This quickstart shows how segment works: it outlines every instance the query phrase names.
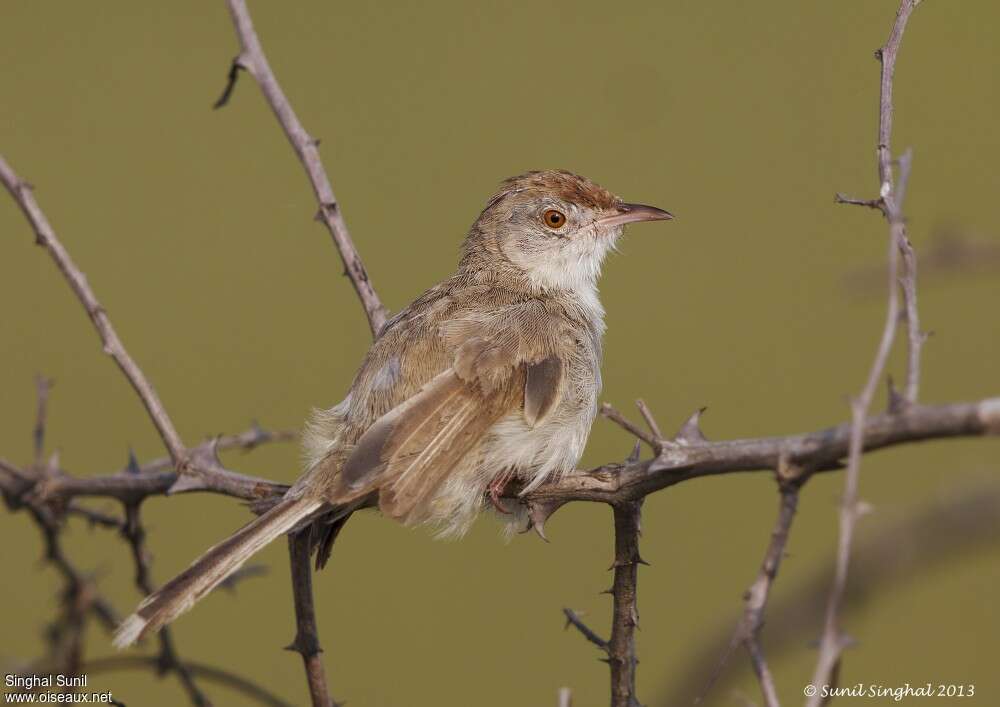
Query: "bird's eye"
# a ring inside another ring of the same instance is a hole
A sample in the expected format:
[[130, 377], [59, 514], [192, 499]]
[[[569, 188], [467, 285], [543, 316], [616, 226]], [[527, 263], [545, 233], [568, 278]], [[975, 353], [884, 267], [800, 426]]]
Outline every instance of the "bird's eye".
[[560, 229], [566, 224], [566, 215], [556, 209], [549, 209], [544, 212], [542, 219], [546, 226], [555, 229]]

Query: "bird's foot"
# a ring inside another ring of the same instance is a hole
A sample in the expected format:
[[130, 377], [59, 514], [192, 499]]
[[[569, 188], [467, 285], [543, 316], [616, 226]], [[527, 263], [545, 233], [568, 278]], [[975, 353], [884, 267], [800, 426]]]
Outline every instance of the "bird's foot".
[[507, 484], [513, 475], [513, 471], [507, 471], [495, 477], [491, 482], [488, 488], [489, 497], [492, 504], [497, 511], [508, 516], [513, 512], [507, 508], [501, 500], [501, 496]]

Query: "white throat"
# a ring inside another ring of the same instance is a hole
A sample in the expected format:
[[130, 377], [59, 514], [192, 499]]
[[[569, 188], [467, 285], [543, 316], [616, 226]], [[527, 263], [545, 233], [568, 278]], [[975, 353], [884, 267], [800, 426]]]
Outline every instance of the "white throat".
[[592, 325], [598, 334], [603, 333], [605, 311], [600, 301], [597, 285], [604, 259], [608, 251], [613, 247], [615, 238], [604, 236], [593, 240], [586, 238], [534, 259], [529, 263], [518, 263], [525, 271], [532, 284], [542, 290], [557, 290], [572, 295], [583, 315]]

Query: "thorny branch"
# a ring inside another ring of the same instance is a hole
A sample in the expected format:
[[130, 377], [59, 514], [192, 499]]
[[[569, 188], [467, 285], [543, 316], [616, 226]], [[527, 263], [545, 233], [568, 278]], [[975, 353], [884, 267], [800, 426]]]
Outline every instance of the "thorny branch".
[[[130, 547], [135, 571], [135, 583], [143, 597], [155, 592], [156, 588], [151, 578], [150, 559], [145, 542], [146, 532], [140, 521], [140, 509], [141, 501], [130, 501], [125, 503], [125, 521], [121, 533]], [[195, 682], [193, 674], [188, 665], [180, 659], [174, 646], [172, 627], [164, 627], [156, 636], [159, 646], [159, 653], [157, 657], [157, 673], [161, 675], [170, 672], [174, 672], [193, 704], [200, 707], [209, 706], [210, 702]]]
[[[992, 475], [969, 485], [962, 484], [926, 501], [923, 506], [892, 521], [885, 519], [861, 538], [852, 552], [852, 579], [846, 598], [845, 609], [864, 610], [931, 576], [968, 558], [989, 556], [1000, 548], [997, 520], [1000, 516], [1000, 479]], [[833, 574], [832, 564], [817, 568], [779, 598], [773, 597], [767, 608], [766, 641], [770, 660], [800, 655], [804, 646], [815, 641], [814, 627], [821, 616]], [[701, 640], [686, 655], [676, 671], [679, 676], [659, 698], [661, 705], [689, 705], [719, 668], [718, 658], [732, 642], [733, 626], [728, 622], [704, 627]], [[719, 676], [713, 691], [725, 695], [724, 687], [731, 686], [742, 677], [737, 670], [729, 670]]]
[[[723, 474], [775, 470], [784, 462], [817, 472], [843, 470], [843, 458], [848, 454], [852, 424], [844, 424], [798, 435], [717, 441], [690, 441], [663, 440], [664, 450], [654, 458], [624, 463], [613, 463], [547, 483], [523, 497], [538, 508], [548, 510], [572, 501], [592, 501], [610, 503], [636, 499], [692, 479]], [[924, 440], [1000, 434], [1000, 396], [975, 402], [940, 405], [916, 405], [901, 411], [867, 418], [863, 428], [862, 449], [866, 452]], [[511, 485], [505, 495], [514, 498], [519, 488]], [[545, 522], [554, 510], [544, 515], [537, 515], [537, 522]]]
[[[54, 456], [48, 463], [36, 462], [31, 469], [23, 470], [0, 459], [0, 491], [10, 509], [27, 508], [42, 532], [46, 547], [46, 560], [61, 572], [65, 585], [62, 599], [63, 613], [49, 629], [50, 649], [47, 668], [71, 675], [80, 673], [84, 668], [82, 638], [88, 617], [94, 616], [110, 633], [118, 623], [119, 617], [110, 604], [100, 593], [94, 581], [77, 570], [64, 553], [61, 542], [65, 516], [80, 516], [92, 524], [119, 530], [130, 547], [135, 569], [135, 582], [144, 596], [155, 589], [150, 576], [149, 557], [145, 545], [145, 530], [140, 522], [139, 507], [147, 492], [141, 489], [126, 490], [120, 493], [110, 490], [99, 495], [117, 498], [125, 507], [124, 520], [80, 505], [71, 496], [52, 496], [43, 492], [47, 484], [70, 478]], [[175, 672], [194, 705], [211, 705], [195, 682], [194, 675], [198, 672], [209, 674], [220, 680], [229, 674], [219, 669], [202, 666], [197, 671], [179, 658], [169, 630], [159, 634], [160, 651], [156, 657], [147, 660], [158, 675]], [[52, 381], [39, 377], [37, 384], [38, 403], [33, 438], [36, 459], [43, 459], [47, 407]], [[249, 449], [268, 441], [289, 438], [288, 433], [271, 433], [255, 425], [249, 431], [219, 439], [225, 446]], [[129, 464], [119, 475], [136, 478], [170, 466], [170, 460], [158, 459], [142, 468], [131, 454]], [[242, 684], [244, 691], [267, 693], [249, 681], [230, 676], [229, 682]], [[168, 491], [169, 483], [161, 488], [160, 493]], [[92, 663], [85, 663], [88, 670], [92, 668]]]
[[313, 707], [338, 707], [330, 696], [321, 656], [322, 650], [320, 646], [312, 592], [312, 569], [310, 561], [312, 547], [309, 528], [288, 537], [292, 583], [296, 620], [296, 633], [293, 641], [286, 649], [299, 653], [303, 661]]
[[[612, 630], [607, 642], [567, 609], [566, 620], [606, 654], [611, 668], [612, 706], [635, 707], [635, 629], [638, 623], [636, 598], [640, 509], [647, 494], [702, 476], [758, 470], [777, 470], [781, 497], [778, 518], [758, 577], [750, 588], [735, 640], [748, 648], [768, 706], [777, 705], [776, 690], [757, 640], [767, 601], [789, 533], [800, 485], [815, 472], [847, 469], [838, 557], [817, 673], [828, 677], [843, 645], [837, 624], [857, 507], [857, 480], [861, 454], [881, 448], [923, 440], [1000, 433], [1000, 398], [933, 406], [918, 404], [920, 349], [926, 336], [920, 331], [916, 303], [916, 266], [901, 209], [910, 168], [909, 152], [899, 159], [899, 178], [894, 182], [890, 148], [892, 79], [897, 51], [907, 19], [919, 0], [903, 0], [889, 40], [878, 54], [882, 65], [878, 154], [880, 190], [877, 199], [855, 199], [838, 194], [838, 201], [879, 209], [890, 223], [889, 305], [882, 339], [862, 393], [852, 404], [851, 422], [802, 435], [714, 442], [704, 439], [697, 411], [671, 440], [664, 437], [646, 405], [638, 402], [649, 433], [608, 406], [604, 413], [652, 448], [655, 456], [565, 476], [526, 495], [532, 523], [540, 533], [546, 519], [565, 503], [578, 500], [609, 503], [614, 511], [615, 535]], [[0, 178], [33, 227], [38, 244], [46, 249], [87, 311], [105, 347], [136, 391], [170, 456], [140, 465], [133, 459], [121, 472], [84, 478], [69, 475], [55, 459], [43, 461], [44, 425], [48, 384], [40, 380], [33, 465], [28, 471], [0, 459], [0, 490], [9, 507], [27, 509], [44, 535], [47, 557], [65, 578], [68, 616], [61, 625], [71, 647], [63, 664], [79, 668], [82, 618], [93, 615], [109, 630], [118, 617], [89, 580], [65, 557], [59, 542], [64, 516], [80, 517], [94, 524], [119, 529], [132, 547], [139, 588], [148, 592], [152, 587], [138, 510], [144, 497], [186, 491], [209, 491], [252, 502], [258, 511], [285, 492], [285, 485], [232, 472], [219, 463], [217, 451], [288, 438], [257, 427], [235, 436], [219, 438], [187, 449], [154, 389], [124, 347], [106, 313], [39, 208], [29, 187], [0, 157]], [[243, 0], [227, 0], [242, 50], [233, 62], [216, 108], [228, 103], [242, 70], [254, 77], [305, 168], [320, 207], [317, 217], [327, 226], [375, 335], [385, 323], [386, 311], [373, 288], [352, 241], [318, 154], [318, 143], [305, 131], [271, 71]], [[303, 655], [313, 705], [333, 706], [324, 677], [312, 600], [307, 535], [289, 537], [297, 626], [293, 649]], [[892, 396], [889, 412], [871, 418], [868, 413], [895, 334], [900, 311], [906, 314], [909, 351], [906, 383], [902, 397]], [[213, 669], [187, 662], [164, 665], [162, 642], [160, 656], [104, 660], [108, 669], [144, 664], [211, 679]], [[124, 520], [79, 504], [86, 496], [118, 499], [125, 507]], [[255, 697], [266, 704], [282, 704], [260, 690]], [[215, 670], [215, 678], [232, 683], [241, 681]], [[189, 695], [196, 704], [205, 698], [189, 686]]]
[[607, 651], [611, 675], [611, 707], [640, 707], [636, 692], [636, 672], [638, 661], [636, 654], [635, 633], [639, 621], [637, 597], [638, 564], [645, 564], [639, 554], [638, 543], [642, 502], [642, 498], [613, 505], [615, 540], [615, 558], [613, 566], [613, 582], [611, 592], [613, 599], [613, 612], [612, 629]]
[[[848, 641], [840, 626], [840, 614], [846, 588], [852, 543], [857, 520], [860, 514], [859, 495], [860, 469], [864, 443], [865, 419], [886, 366], [899, 321], [899, 258], [903, 259], [902, 289], [908, 326], [909, 355], [906, 387], [903, 397], [904, 407], [915, 406], [918, 392], [920, 351], [925, 336], [919, 329], [916, 299], [916, 262], [914, 253], [907, 237], [902, 209], [910, 168], [910, 152], [906, 153], [900, 161], [900, 177], [894, 184], [890, 143], [893, 113], [892, 91], [897, 54], [910, 15], [920, 0], [902, 0], [887, 42], [876, 54], [881, 64], [878, 139], [877, 145], [879, 189], [882, 211], [889, 223], [888, 262], [888, 301], [884, 329], [864, 387], [851, 405], [852, 421], [847, 468], [839, 514], [839, 531], [834, 578], [829, 594], [817, 661], [812, 680], [813, 685], [822, 687], [834, 682], [840, 666], [841, 654]], [[807, 699], [807, 707], [818, 707], [826, 699], [821, 690]]]
[[780, 464], [776, 477], [780, 497], [778, 514], [765, 555], [756, 579], [744, 594], [744, 610], [722, 659], [718, 662], [696, 703], [711, 689], [734, 650], [742, 643], [747, 649], [767, 707], [779, 707], [780, 704], [774, 679], [766, 660], [760, 641], [760, 633], [764, 623], [764, 612], [785, 551], [798, 503], [799, 491], [808, 477], [803, 470]]
[[[180, 467], [186, 458], [186, 450], [182, 441], [156, 392], [141, 370], [124, 347], [105, 310], [96, 297], [86, 279], [55, 234], [47, 219], [34, 198], [32, 185], [19, 179], [4, 159], [0, 156], [0, 179], [22, 211], [34, 230], [37, 244], [47, 251], [58, 267], [88, 314], [102, 341], [104, 352], [112, 357], [139, 396], [174, 463]], [[38, 442], [36, 435], [36, 451]]]
[[[186, 665], [191, 674], [207, 682], [214, 682], [227, 687], [267, 707], [292, 707], [289, 703], [253, 682], [221, 668], [189, 660]], [[160, 656], [118, 655], [90, 661], [84, 664], [83, 669], [88, 674], [129, 670], [134, 669], [160, 671]]]
[[264, 53], [245, 2], [241, 0], [226, 0], [241, 47], [241, 53], [234, 58], [227, 77], [227, 85], [214, 107], [219, 109], [227, 104], [235, 88], [240, 70], [244, 70], [255, 79], [305, 169], [319, 206], [316, 218], [324, 224], [331, 234], [345, 270], [365, 311], [372, 334], [377, 335], [386, 321], [386, 310], [373, 287], [348, 230], [340, 207], [320, 158], [318, 149], [319, 141], [311, 136], [302, 125], [277, 80]]
[[774, 680], [766, 661], [760, 642], [760, 634], [764, 621], [764, 614], [772, 586], [776, 578], [789, 536], [792, 522], [797, 508], [800, 484], [795, 479], [779, 483], [780, 495], [780, 506], [774, 530], [757, 578], [747, 591], [743, 618], [737, 629], [738, 639], [746, 645], [767, 706], [778, 707], [779, 703]]
[[[244, 0], [228, 0], [228, 6], [242, 52], [232, 61], [224, 91], [214, 106], [217, 110], [227, 104], [234, 90], [241, 70], [245, 70], [255, 79], [306, 171], [319, 207], [316, 218], [324, 223], [333, 239], [344, 268], [364, 309], [373, 336], [377, 336], [386, 321], [386, 311], [372, 284], [355, 246], [319, 155], [319, 140], [312, 138], [303, 127], [274, 74], [263, 50]], [[302, 655], [313, 707], [326, 707], [332, 704], [321, 659], [311, 588], [310, 543], [308, 533], [290, 538], [289, 544], [297, 627], [296, 639], [290, 647]]]
[[585, 639], [600, 649], [602, 652], [607, 653], [608, 647], [608, 642], [599, 636], [596, 632], [589, 628], [579, 615], [571, 609], [564, 608], [563, 612], [566, 619], [566, 628], [572, 626], [578, 630]]
[[613, 597], [613, 615], [611, 636], [609, 640], [605, 640], [589, 627], [583, 621], [573, 610], [563, 608], [568, 626], [576, 628], [584, 638], [601, 650], [610, 669], [611, 683], [611, 707], [640, 707], [636, 692], [636, 670], [638, 663], [635, 644], [635, 631], [638, 626], [637, 589], [637, 573], [639, 564], [646, 564], [639, 555], [638, 543], [642, 502], [641, 498], [612, 504], [615, 533], [615, 558], [612, 566], [613, 574], [612, 588], [608, 591]]
[[245, 476], [225, 469], [217, 459], [214, 445], [203, 445], [190, 449], [186, 448], [158, 395], [140, 368], [125, 348], [104, 308], [97, 299], [84, 274], [79, 269], [55, 233], [34, 197], [32, 187], [17, 176], [4, 159], [0, 155], [0, 179], [26, 217], [36, 235], [36, 243], [44, 248], [52, 258], [85, 309], [101, 339], [105, 353], [112, 357], [137, 393], [166, 448], [173, 464], [179, 473], [172, 491], [209, 490], [226, 493], [236, 490], [248, 498], [260, 497], [273, 490], [273, 484], [267, 480]]

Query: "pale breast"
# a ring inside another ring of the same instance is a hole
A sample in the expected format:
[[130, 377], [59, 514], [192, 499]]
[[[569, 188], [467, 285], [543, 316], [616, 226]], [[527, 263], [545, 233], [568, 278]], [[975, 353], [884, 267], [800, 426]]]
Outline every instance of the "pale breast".
[[489, 479], [507, 469], [513, 469], [516, 475], [526, 483], [525, 491], [530, 491], [548, 480], [573, 471], [582, 456], [597, 409], [597, 403], [602, 383], [600, 370], [602, 322], [599, 302], [596, 310], [589, 310], [593, 317], [585, 326], [572, 328], [573, 344], [565, 349], [563, 391], [558, 403], [545, 419], [533, 427], [528, 425], [521, 411], [511, 413], [494, 425], [484, 442], [480, 474]]

